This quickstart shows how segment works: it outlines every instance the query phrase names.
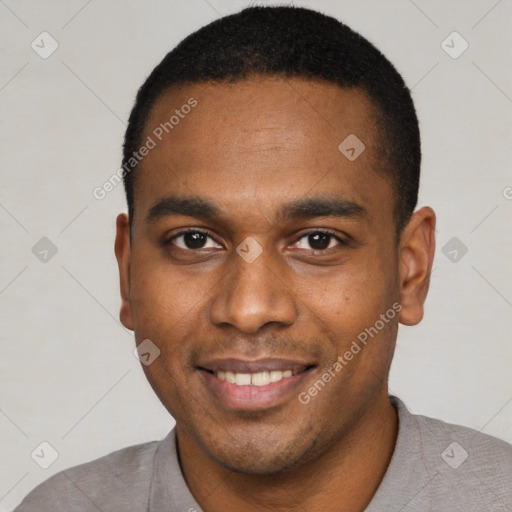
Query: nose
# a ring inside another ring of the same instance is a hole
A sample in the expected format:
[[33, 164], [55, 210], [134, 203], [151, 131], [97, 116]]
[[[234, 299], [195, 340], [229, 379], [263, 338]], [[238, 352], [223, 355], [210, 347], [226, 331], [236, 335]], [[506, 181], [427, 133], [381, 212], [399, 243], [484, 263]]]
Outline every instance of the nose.
[[290, 325], [294, 323], [297, 315], [296, 305], [291, 291], [285, 284], [283, 278], [279, 276], [279, 269], [265, 255], [265, 250], [256, 260], [249, 263], [235, 253], [228, 265], [225, 279], [219, 283], [219, 288], [212, 301], [210, 311], [210, 321], [217, 326], [230, 325], [245, 333], [255, 333], [260, 329], [268, 324]]

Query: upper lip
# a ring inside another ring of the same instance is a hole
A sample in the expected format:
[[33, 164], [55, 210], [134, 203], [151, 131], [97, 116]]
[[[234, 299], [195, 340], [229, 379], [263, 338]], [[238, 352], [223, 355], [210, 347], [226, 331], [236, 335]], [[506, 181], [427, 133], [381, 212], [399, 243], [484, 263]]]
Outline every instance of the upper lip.
[[309, 367], [314, 364], [299, 360], [275, 358], [265, 358], [253, 360], [234, 358], [223, 358], [221, 359], [212, 359], [203, 361], [197, 366], [199, 368], [214, 372], [223, 371], [230, 371], [236, 373], [256, 373], [266, 371], [279, 371], [292, 370], [295, 374]]

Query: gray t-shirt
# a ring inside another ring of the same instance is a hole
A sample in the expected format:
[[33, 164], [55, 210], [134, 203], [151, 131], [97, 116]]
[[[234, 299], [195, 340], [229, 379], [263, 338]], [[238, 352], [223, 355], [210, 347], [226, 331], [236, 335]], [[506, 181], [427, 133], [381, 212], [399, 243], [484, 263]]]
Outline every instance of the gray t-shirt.
[[[425, 511], [448, 512], [512, 512], [512, 446], [505, 442], [464, 427], [448, 424], [438, 420], [411, 414], [399, 399], [391, 396], [391, 402], [398, 412], [399, 428], [395, 449], [388, 469], [366, 512], [420, 512]], [[177, 457], [174, 429], [164, 440], [126, 448], [91, 462], [58, 473], [32, 491], [14, 512], [57, 512], [61, 511], [106, 512], [112, 511], [135, 512], [203, 512], [191, 494], [184, 480]]]

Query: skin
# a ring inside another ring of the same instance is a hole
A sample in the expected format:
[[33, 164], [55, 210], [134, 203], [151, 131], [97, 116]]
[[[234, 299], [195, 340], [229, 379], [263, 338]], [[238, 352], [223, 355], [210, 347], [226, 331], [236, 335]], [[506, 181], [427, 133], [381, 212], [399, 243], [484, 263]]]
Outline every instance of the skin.
[[[385, 164], [379, 156], [375, 109], [362, 91], [309, 80], [253, 77], [235, 84], [196, 84], [167, 91], [156, 103], [149, 118], [144, 138], [193, 95], [199, 104], [140, 163], [137, 176], [132, 236], [126, 214], [118, 215], [115, 249], [120, 271], [123, 325], [135, 332], [137, 344], [148, 338], [161, 349], [160, 357], [144, 369], [152, 387], [176, 421], [180, 461], [190, 491], [205, 511], [238, 510], [255, 511], [363, 511], [378, 487], [391, 458], [397, 434], [397, 416], [388, 399], [387, 381], [399, 324], [416, 325], [422, 318], [434, 250], [435, 213], [427, 206], [415, 211], [397, 243], [393, 187], [381, 170]], [[249, 360], [268, 357], [306, 361], [312, 365], [294, 392], [266, 408], [230, 407], [212, 393], [199, 366], [208, 359], [227, 357]], [[403, 308], [307, 405], [299, 402], [297, 393], [308, 390], [365, 329], [371, 326], [396, 302]], [[148, 219], [152, 207], [167, 196], [205, 199], [217, 207], [219, 217], [208, 218], [194, 214], [163, 214]], [[337, 215], [327, 212], [306, 215], [281, 215], [286, 204], [303, 199], [349, 201], [364, 209], [360, 215]], [[352, 163], [337, 148], [350, 133], [365, 143], [366, 150]], [[263, 250], [255, 262], [247, 263], [235, 250], [248, 236], [256, 240]], [[205, 247], [189, 249], [181, 233], [186, 227], [207, 232]], [[341, 239], [323, 237], [324, 247], [307, 236], [328, 230]]]

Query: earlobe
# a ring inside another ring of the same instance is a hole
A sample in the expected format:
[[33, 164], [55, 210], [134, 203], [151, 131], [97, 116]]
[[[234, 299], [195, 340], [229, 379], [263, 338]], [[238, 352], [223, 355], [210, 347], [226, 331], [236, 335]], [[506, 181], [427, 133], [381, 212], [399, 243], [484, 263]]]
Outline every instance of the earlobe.
[[133, 318], [130, 300], [130, 272], [131, 250], [130, 229], [128, 216], [125, 214], [119, 214], [116, 221], [115, 253], [119, 268], [120, 286], [121, 299], [120, 318], [122, 324], [128, 329], [133, 330]]
[[436, 219], [434, 211], [428, 207], [424, 207], [414, 213], [402, 234], [400, 242], [399, 256], [400, 260], [399, 267], [401, 298], [402, 309], [399, 318], [400, 323], [407, 325], [416, 325], [423, 319], [423, 306], [426, 299], [430, 281], [430, 276], [435, 250], [435, 225]]

